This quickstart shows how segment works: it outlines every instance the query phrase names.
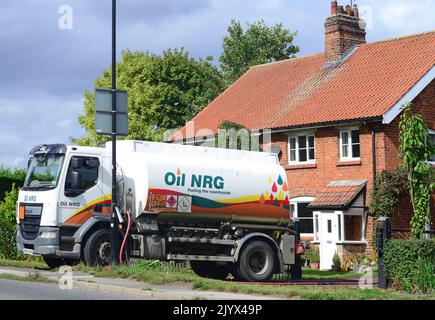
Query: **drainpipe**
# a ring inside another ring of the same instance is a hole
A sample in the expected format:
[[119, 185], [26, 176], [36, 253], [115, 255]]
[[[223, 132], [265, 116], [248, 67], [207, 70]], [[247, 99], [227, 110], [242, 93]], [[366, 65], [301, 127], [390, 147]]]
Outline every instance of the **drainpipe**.
[[375, 183], [377, 175], [376, 173], [377, 171], [377, 166], [376, 161], [377, 157], [376, 152], [376, 131], [374, 127], [372, 127], [372, 162], [373, 180], [373, 188]]

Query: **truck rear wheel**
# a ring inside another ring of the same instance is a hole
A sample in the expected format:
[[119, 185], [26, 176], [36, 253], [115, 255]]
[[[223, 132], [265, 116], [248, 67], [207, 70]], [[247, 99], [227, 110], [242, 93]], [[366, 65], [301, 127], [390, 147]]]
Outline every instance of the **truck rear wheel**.
[[274, 251], [268, 243], [263, 241], [253, 241], [242, 248], [242, 251], [239, 257], [236, 279], [252, 282], [266, 282], [271, 280], [273, 276], [276, 263], [276, 256]]
[[99, 229], [89, 237], [85, 245], [83, 255], [84, 253], [84, 261], [87, 266], [94, 266], [98, 265], [105, 266], [110, 263], [110, 235], [107, 230]]
[[214, 261], [190, 261], [190, 265], [195, 274], [201, 277], [214, 279], [221, 280], [225, 280], [230, 272], [230, 267], [221, 265]]

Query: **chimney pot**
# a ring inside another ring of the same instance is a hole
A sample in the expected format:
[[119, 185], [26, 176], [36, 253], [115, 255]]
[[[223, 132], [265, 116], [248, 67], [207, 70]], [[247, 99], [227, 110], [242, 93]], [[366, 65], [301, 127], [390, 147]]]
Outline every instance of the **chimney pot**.
[[358, 7], [356, 5], [352, 6], [348, 5], [344, 8], [343, 5], [338, 5], [338, 1], [331, 1], [331, 11], [332, 15], [326, 19], [325, 26], [325, 57], [327, 62], [338, 61], [351, 49], [356, 46], [366, 43], [366, 34], [365, 27], [361, 25], [361, 21], [359, 17]]
[[336, 1], [332, 1], [331, 4], [331, 15], [333, 15], [337, 14], [337, 10], [338, 2]]
[[353, 16], [358, 17], [359, 17], [359, 10], [357, 4], [354, 4], [353, 9]]

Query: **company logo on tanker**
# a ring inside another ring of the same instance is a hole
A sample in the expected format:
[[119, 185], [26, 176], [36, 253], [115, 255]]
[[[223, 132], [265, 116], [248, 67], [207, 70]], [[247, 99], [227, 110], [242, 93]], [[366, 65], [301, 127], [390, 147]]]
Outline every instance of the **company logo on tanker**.
[[201, 175], [193, 174], [189, 177], [191, 178], [187, 180], [186, 173], [182, 173], [180, 169], [177, 169], [176, 173], [170, 172], [166, 172], [164, 179], [166, 184], [170, 186], [181, 186], [183, 187], [187, 185], [192, 188], [215, 189], [220, 190], [224, 189], [224, 178], [220, 176]]

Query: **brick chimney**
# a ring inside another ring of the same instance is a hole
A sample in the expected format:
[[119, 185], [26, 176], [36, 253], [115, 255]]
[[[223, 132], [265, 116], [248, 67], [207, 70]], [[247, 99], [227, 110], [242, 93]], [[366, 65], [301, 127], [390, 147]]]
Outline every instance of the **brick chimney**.
[[326, 61], [329, 62], [340, 60], [347, 51], [355, 46], [366, 43], [366, 39], [365, 24], [364, 20], [360, 19], [358, 8], [356, 4], [352, 7], [348, 5], [344, 7], [338, 4], [336, 0], [331, 1], [331, 16], [326, 19], [325, 26], [325, 33], [326, 37], [325, 44], [325, 51]]

